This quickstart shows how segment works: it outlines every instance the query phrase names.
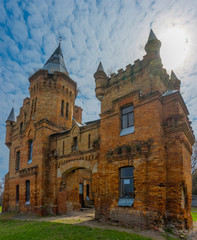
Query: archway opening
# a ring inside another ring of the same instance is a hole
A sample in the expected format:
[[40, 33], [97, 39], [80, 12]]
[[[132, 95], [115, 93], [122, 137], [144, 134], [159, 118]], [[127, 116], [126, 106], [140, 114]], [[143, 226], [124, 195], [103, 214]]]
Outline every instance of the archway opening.
[[94, 206], [95, 193], [93, 184], [92, 183], [92, 171], [89, 169], [82, 167], [75, 167], [69, 169], [62, 174], [61, 181], [60, 185], [64, 186], [62, 193], [65, 197], [66, 203], [66, 212], [68, 213], [82, 209], [87, 208], [93, 208]]

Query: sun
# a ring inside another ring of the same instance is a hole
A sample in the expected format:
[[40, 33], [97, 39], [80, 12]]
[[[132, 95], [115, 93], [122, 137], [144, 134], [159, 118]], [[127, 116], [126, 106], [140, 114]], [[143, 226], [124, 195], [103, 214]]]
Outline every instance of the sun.
[[159, 39], [160, 39], [162, 43], [161, 52], [161, 56], [164, 67], [170, 70], [171, 69], [175, 69], [182, 66], [188, 55], [189, 45], [189, 39], [187, 33], [184, 29], [176, 28], [173, 28], [169, 29], [165, 30], [167, 31], [162, 32]]

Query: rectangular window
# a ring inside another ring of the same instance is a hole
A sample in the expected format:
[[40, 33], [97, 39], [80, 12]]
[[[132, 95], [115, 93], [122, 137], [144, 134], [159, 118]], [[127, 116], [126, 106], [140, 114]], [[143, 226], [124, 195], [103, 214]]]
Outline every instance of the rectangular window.
[[121, 114], [121, 129], [120, 136], [126, 135], [134, 132], [134, 120], [133, 105], [130, 105], [130, 106], [123, 108], [122, 107]]
[[29, 140], [28, 145], [28, 164], [31, 163], [32, 163], [32, 159], [33, 149], [33, 141], [31, 140]]
[[88, 198], [89, 196], [89, 184], [87, 184], [86, 195]]
[[19, 170], [20, 162], [20, 151], [17, 151], [16, 154], [16, 168], [14, 169]]
[[64, 152], [65, 144], [63, 140], [62, 151], [63, 156], [64, 154]]
[[27, 180], [26, 183], [26, 204], [29, 204], [30, 202], [30, 180]]
[[37, 102], [37, 97], [35, 100], [34, 113], [36, 112]]
[[62, 100], [61, 105], [61, 116], [65, 115], [64, 114], [64, 100]]
[[67, 101], [66, 106], [66, 119], [68, 119], [69, 107], [69, 103]]
[[20, 125], [20, 133], [22, 133], [23, 129], [23, 122], [21, 122]]
[[133, 167], [122, 167], [124, 168], [120, 168], [120, 197], [119, 201], [118, 206], [131, 206], [133, 205], [134, 197], [134, 177], [133, 173], [134, 169]]
[[73, 149], [71, 150], [75, 151], [78, 151], [78, 142], [77, 137], [74, 137], [73, 140]]
[[90, 137], [90, 133], [88, 136], [88, 148], [90, 148], [90, 142], [91, 138]]
[[19, 185], [16, 185], [16, 201], [18, 204], [19, 200]]
[[127, 128], [128, 128], [134, 125], [134, 121], [133, 110], [133, 106], [129, 106], [127, 107], [122, 109], [122, 129]]
[[34, 101], [33, 99], [32, 101], [31, 110], [31, 114], [33, 114]]

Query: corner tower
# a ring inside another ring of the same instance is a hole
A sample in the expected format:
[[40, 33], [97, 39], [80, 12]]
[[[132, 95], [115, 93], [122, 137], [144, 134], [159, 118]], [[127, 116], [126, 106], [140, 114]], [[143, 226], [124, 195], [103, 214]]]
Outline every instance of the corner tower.
[[12, 108], [7, 120], [6, 121], [6, 138], [5, 143], [8, 148], [10, 148], [12, 141], [13, 123], [14, 124], [15, 122], [15, 118], [14, 107]]
[[99, 101], [102, 101], [105, 93], [105, 89], [107, 85], [107, 82], [108, 78], [104, 70], [101, 61], [98, 66], [97, 70], [94, 75], [95, 80], [96, 84], [95, 93], [96, 91], [96, 96]]
[[64, 60], [62, 52], [60, 42], [59, 45], [51, 56], [45, 64], [43, 68], [39, 70], [35, 73], [29, 78], [30, 85], [29, 89], [30, 93], [31, 117], [36, 122], [40, 122], [43, 118], [65, 129], [70, 129], [72, 125], [73, 111], [75, 103], [75, 99], [77, 95], [77, 86], [76, 82], [71, 79], [67, 70]]
[[49, 182], [51, 175], [55, 174], [55, 167], [51, 173], [49, 164], [50, 156], [50, 135], [55, 133], [62, 132], [71, 128], [73, 121], [73, 116], [76, 94], [77, 96], [77, 84], [70, 77], [65, 64], [60, 43], [42, 69], [34, 73], [29, 79], [30, 85], [29, 89], [30, 93], [30, 98], [25, 99], [15, 122], [14, 110], [13, 108], [6, 122], [6, 138], [5, 142], [10, 151], [9, 158], [9, 171], [5, 179], [5, 191], [3, 203], [3, 211], [12, 211], [33, 212], [39, 215], [47, 214], [50, 208], [49, 203], [50, 189]]

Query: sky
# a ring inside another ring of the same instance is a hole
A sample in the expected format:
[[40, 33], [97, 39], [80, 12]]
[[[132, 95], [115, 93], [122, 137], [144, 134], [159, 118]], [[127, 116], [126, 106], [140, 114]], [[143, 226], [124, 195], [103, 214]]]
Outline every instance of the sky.
[[95, 95], [95, 82], [93, 76], [101, 60], [107, 74], [115, 72], [138, 59], [142, 59], [145, 54], [144, 47], [147, 41], [151, 27], [158, 38], [162, 43], [161, 54], [163, 66], [170, 75], [172, 69], [181, 81], [181, 92], [190, 113], [189, 118], [192, 122], [192, 127], [197, 137], [197, 29], [197, 0], [191, 0], [76, 0], [0, 0], [0, 179], [8, 172], [9, 152], [5, 144], [5, 122], [14, 103], [15, 114], [18, 115], [24, 98], [29, 96], [29, 83], [28, 79], [32, 74], [43, 66], [58, 45], [59, 35], [62, 39], [61, 46], [67, 68], [71, 78], [77, 82], [79, 92], [76, 104], [83, 108], [83, 122], [98, 119], [100, 111], [100, 104]]

